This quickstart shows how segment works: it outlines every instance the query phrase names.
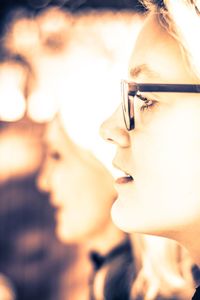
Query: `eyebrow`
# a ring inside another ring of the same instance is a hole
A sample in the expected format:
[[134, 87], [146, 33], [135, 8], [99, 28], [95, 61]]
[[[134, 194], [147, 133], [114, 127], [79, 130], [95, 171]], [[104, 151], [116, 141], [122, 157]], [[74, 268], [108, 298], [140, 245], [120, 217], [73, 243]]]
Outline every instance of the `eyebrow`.
[[129, 72], [131, 77], [135, 78], [134, 79], [144, 74], [146, 76], [155, 77], [159, 77], [160, 79], [160, 75], [157, 72], [153, 70], [146, 64], [141, 64], [143, 65], [139, 65], [133, 68], [131, 68]]

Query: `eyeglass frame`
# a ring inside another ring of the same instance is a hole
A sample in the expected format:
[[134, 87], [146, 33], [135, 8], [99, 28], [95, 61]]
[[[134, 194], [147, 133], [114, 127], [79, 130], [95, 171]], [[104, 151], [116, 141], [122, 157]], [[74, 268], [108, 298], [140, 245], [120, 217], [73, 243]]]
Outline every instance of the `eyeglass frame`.
[[[129, 132], [135, 128], [134, 111], [134, 104], [131, 100], [129, 96], [135, 97], [138, 92], [156, 92], [177, 93], [200, 93], [200, 84], [171, 84], [149, 83], [142, 83], [130, 82], [126, 80], [121, 80], [121, 88], [122, 106], [123, 116], [126, 128]], [[131, 105], [133, 106], [131, 111]], [[133, 114], [130, 113], [133, 112]]]

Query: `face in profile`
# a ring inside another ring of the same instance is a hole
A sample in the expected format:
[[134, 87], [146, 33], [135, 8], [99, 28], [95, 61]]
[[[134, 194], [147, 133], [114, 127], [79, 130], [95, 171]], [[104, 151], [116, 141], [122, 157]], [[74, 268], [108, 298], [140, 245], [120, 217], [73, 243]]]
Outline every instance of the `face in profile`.
[[[199, 157], [200, 149], [200, 103], [199, 94], [181, 93], [167, 93], [139, 92], [139, 97], [135, 97], [134, 109], [135, 129], [127, 131], [124, 123], [121, 105], [116, 111], [101, 127], [102, 134], [104, 138], [115, 143], [117, 147], [116, 155], [113, 164], [123, 172], [122, 178], [116, 179], [116, 188], [119, 196], [112, 209], [112, 216], [114, 221], [121, 229], [129, 232], [133, 231], [154, 234], [160, 234], [172, 237], [174, 233], [185, 229], [189, 225], [199, 224], [200, 208], [200, 161]], [[139, 36], [130, 61], [129, 76], [129, 81], [140, 83], [196, 84], [195, 80], [188, 67], [178, 44], [161, 25], [155, 16], [149, 16]], [[147, 99], [141, 102], [140, 96]]]
[[41, 189], [49, 193], [51, 202], [57, 209], [56, 217], [57, 225], [57, 233], [61, 240], [65, 242], [80, 242], [97, 234], [104, 230], [110, 219], [110, 208], [116, 196], [116, 193], [113, 187], [113, 180], [111, 176], [102, 164], [87, 150], [81, 148], [74, 143], [64, 130], [59, 119], [57, 118], [47, 126], [45, 137], [47, 148], [46, 158], [38, 180], [38, 184]]

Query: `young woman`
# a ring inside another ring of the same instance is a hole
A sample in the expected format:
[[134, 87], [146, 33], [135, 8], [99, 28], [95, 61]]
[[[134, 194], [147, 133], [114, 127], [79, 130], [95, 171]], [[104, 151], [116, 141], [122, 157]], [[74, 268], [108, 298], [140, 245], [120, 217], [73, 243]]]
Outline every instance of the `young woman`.
[[[76, 267], [71, 274], [76, 280], [76, 287], [67, 287], [71, 289], [70, 299], [97, 299], [105, 294], [107, 299], [129, 299], [130, 283], [132, 283], [134, 275], [134, 268], [132, 258], [131, 246], [125, 234], [115, 227], [110, 218], [110, 208], [116, 196], [116, 192], [113, 188], [113, 181], [112, 177], [103, 165], [87, 150], [74, 143], [67, 133], [59, 115], [47, 127], [45, 137], [47, 148], [47, 154], [43, 169], [38, 179], [38, 184], [41, 189], [49, 193], [52, 205], [56, 207], [56, 232], [61, 241], [68, 244], [76, 244], [80, 246], [80, 258]], [[108, 289], [107, 285], [114, 284], [119, 284], [122, 280], [125, 276], [128, 282], [118, 290], [116, 295], [114, 289]], [[95, 273], [99, 271], [97, 277]]]
[[196, 264], [200, 264], [200, 191], [199, 187], [200, 177], [200, 162], [199, 158], [200, 148], [200, 72], [199, 43], [200, 29], [200, 10], [199, 1], [175, 1], [165, 0], [165, 4], [161, 1], [149, 1], [152, 7], [149, 15], [138, 38], [130, 60], [128, 80], [122, 80], [122, 103], [110, 118], [102, 124], [101, 131], [103, 137], [117, 146], [116, 156], [113, 161], [114, 166], [122, 171], [122, 177], [117, 179], [115, 183], [118, 197], [112, 208], [112, 217], [116, 225], [125, 231], [142, 233], [170, 238], [176, 240], [189, 250]]

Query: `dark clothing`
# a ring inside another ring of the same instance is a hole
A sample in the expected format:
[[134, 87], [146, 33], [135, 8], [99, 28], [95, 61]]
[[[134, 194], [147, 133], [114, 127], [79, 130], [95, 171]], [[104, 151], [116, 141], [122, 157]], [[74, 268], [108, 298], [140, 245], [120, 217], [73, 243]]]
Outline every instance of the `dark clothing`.
[[196, 291], [192, 298], [192, 300], [200, 300], [200, 286], [196, 288]]
[[105, 256], [102, 256], [95, 252], [92, 252], [90, 256], [92, 262], [94, 266], [94, 273], [92, 278], [91, 287], [91, 293], [90, 300], [95, 300], [95, 297], [93, 289], [93, 283], [98, 272], [101, 268], [106, 267], [107, 270], [104, 283], [104, 287], [102, 293], [102, 299], [109, 300], [130, 300], [130, 295], [131, 287], [136, 275], [135, 272], [134, 263], [132, 254], [131, 243], [127, 238], [124, 242], [113, 249]]
[[191, 270], [192, 272], [193, 277], [196, 284], [196, 286], [199, 286], [196, 289], [196, 291], [193, 296], [192, 299], [193, 300], [200, 300], [200, 269], [197, 265], [193, 265]]

